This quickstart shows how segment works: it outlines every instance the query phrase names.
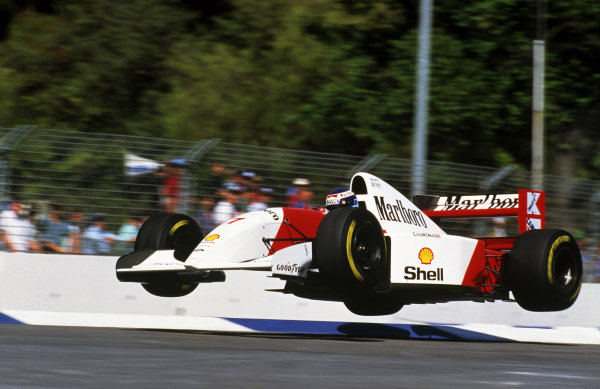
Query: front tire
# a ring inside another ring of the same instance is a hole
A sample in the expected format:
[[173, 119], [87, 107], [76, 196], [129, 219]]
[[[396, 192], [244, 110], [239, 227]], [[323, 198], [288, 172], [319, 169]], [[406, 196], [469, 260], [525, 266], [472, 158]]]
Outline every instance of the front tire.
[[189, 294], [195, 290], [199, 283], [185, 283], [175, 280], [170, 281], [172, 282], [149, 283], [141, 283], [142, 287], [148, 292], [156, 296], [163, 297], [180, 297], [185, 296]]
[[162, 249], [171, 249], [175, 250], [175, 258], [181, 261], [185, 261], [204, 236], [201, 229], [195, 220], [188, 216], [183, 214], [171, 213], [163, 213], [150, 217], [142, 226], [137, 235], [134, 247], [134, 251], [139, 251], [147, 249], [157, 250]]
[[373, 289], [377, 284], [385, 280], [386, 271], [388, 267], [387, 251], [383, 234], [380, 224], [372, 213], [362, 208], [340, 208], [332, 211], [325, 216], [319, 226], [313, 248], [313, 254], [321, 277], [326, 281], [340, 287]]
[[532, 311], [557, 311], [569, 308], [575, 301], [580, 291], [582, 278], [582, 262], [580, 250], [573, 236], [566, 231], [554, 229], [545, 229], [528, 231], [518, 236], [509, 257], [508, 269], [509, 285], [517, 302], [522, 308]]
[[370, 294], [363, 296], [350, 298], [344, 301], [344, 304], [348, 310], [357, 315], [366, 316], [371, 316], [390, 315], [400, 311], [403, 306], [400, 302], [391, 295], [387, 294], [381, 295]]
[[[138, 233], [133, 251], [170, 249], [174, 250], [174, 257], [181, 261], [185, 261], [204, 236], [199, 226], [191, 217], [182, 214], [168, 213], [162, 213], [154, 216], [150, 218], [143, 224]], [[178, 279], [176, 275], [167, 274], [158, 282], [146, 283], [142, 283], [142, 287], [151, 294], [162, 297], [179, 297], [184, 296], [194, 291], [198, 284], [193, 282], [185, 282]]]

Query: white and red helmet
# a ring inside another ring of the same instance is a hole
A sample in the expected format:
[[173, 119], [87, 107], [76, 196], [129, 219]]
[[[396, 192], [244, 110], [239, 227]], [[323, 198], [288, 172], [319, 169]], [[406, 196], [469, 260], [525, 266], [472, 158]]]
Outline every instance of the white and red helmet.
[[346, 207], [358, 207], [358, 202], [355, 193], [345, 188], [340, 188], [334, 190], [327, 195], [325, 204], [325, 208], [330, 211], [337, 208]]

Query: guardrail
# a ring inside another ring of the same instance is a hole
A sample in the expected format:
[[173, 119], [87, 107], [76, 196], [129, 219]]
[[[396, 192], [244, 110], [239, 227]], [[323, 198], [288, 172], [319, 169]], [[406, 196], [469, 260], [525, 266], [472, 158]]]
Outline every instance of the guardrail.
[[160, 298], [147, 293], [139, 284], [118, 282], [115, 275], [116, 257], [17, 253], [0, 253], [0, 323], [40, 325], [176, 329], [187, 330], [321, 334], [432, 339], [514, 341], [558, 343], [600, 344], [600, 312], [596, 307], [600, 284], [583, 284], [578, 300], [568, 310], [557, 312], [529, 312], [510, 302], [477, 303], [473, 302], [454, 302], [438, 304], [418, 304], [405, 306], [396, 314], [378, 317], [353, 315], [342, 303], [309, 300], [270, 291], [283, 288], [284, 282], [278, 278], [268, 277], [268, 273], [252, 271], [228, 271], [226, 283], [202, 284], [188, 296], [176, 298]]

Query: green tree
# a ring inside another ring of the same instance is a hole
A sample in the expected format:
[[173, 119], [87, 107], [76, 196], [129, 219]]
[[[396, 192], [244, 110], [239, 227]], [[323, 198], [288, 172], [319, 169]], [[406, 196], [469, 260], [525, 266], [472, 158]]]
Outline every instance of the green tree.
[[600, 116], [600, 59], [597, 54], [600, 48], [600, 3], [592, 0], [582, 0], [575, 2], [549, 2], [548, 13], [546, 67], [546, 113], [547, 145], [549, 149], [548, 159], [554, 171], [567, 175], [588, 177], [599, 176], [600, 162], [598, 128]]
[[[204, 31], [202, 40], [193, 34], [178, 44], [170, 62], [174, 70], [171, 79], [172, 91], [164, 97], [162, 108], [166, 131], [180, 137], [217, 137], [228, 141], [302, 148], [323, 151], [362, 153], [377, 150], [393, 150], [385, 140], [396, 111], [407, 112], [407, 106], [391, 107], [398, 102], [385, 103], [394, 89], [389, 68], [391, 48], [385, 45], [400, 27], [405, 28], [404, 9], [387, 1], [347, 4], [318, 0], [300, 2], [277, 0], [258, 4], [254, 1], [238, 0], [232, 2], [232, 11], [217, 20], [210, 32]], [[392, 123], [395, 131], [398, 123]]]
[[167, 89], [163, 78], [167, 71], [164, 54], [185, 25], [186, 15], [169, 1], [149, 2], [138, 0], [121, 3], [108, 0], [99, 0], [91, 2], [63, 2], [57, 5], [57, 14], [45, 14], [26, 12], [19, 14], [12, 24], [9, 38], [2, 45], [0, 63], [0, 97], [11, 104], [0, 112], [0, 119], [5, 123], [25, 123], [86, 131], [93, 131], [160, 134], [160, 128], [156, 126], [155, 100]]
[[[30, 124], [67, 129], [173, 137], [185, 139], [220, 138], [226, 141], [356, 154], [381, 153], [404, 157], [411, 156], [416, 64], [418, 1], [372, 0], [232, 0], [216, 2], [195, 2], [191, 0], [130, 1], [122, 4], [111, 0], [30, 2], [0, 1], [0, 15], [8, 15], [9, 24], [0, 46], [0, 121], [3, 125]], [[535, 3], [527, 0], [436, 0], [433, 22], [429, 115], [429, 159], [492, 165], [518, 164], [528, 167], [530, 162], [532, 45], [535, 34]], [[564, 174], [600, 175], [596, 124], [600, 105], [600, 62], [596, 54], [600, 45], [600, 5], [594, 0], [548, 2], [546, 82], [546, 124], [548, 161], [558, 167], [572, 166]], [[42, 10], [37, 3], [51, 5]]]

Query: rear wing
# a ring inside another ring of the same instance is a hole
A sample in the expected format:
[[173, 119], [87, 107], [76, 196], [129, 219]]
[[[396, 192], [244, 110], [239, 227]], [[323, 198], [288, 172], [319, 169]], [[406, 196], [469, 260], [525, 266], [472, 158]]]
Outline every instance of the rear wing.
[[432, 218], [459, 218], [517, 216], [518, 221], [519, 233], [534, 229], [545, 229], [545, 192], [532, 190], [521, 189], [515, 194], [460, 195], [452, 196], [415, 196], [415, 204], [420, 207], [425, 214]]

